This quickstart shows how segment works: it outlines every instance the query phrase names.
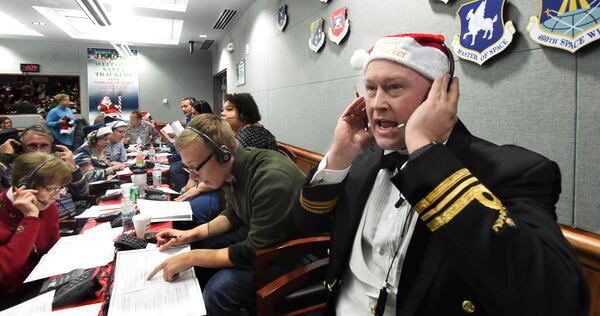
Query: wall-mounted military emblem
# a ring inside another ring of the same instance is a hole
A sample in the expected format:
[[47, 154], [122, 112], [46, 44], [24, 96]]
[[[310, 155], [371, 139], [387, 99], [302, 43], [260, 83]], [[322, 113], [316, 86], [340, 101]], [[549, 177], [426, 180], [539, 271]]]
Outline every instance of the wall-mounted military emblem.
[[283, 31], [287, 24], [287, 5], [285, 4], [283, 4], [279, 7], [278, 12], [278, 22], [277, 20], [278, 27], [280, 31]]
[[313, 21], [310, 25], [310, 33], [311, 35], [308, 42], [310, 49], [316, 53], [323, 47], [325, 40], [325, 35], [323, 30], [323, 26], [324, 22], [323, 18], [319, 18], [318, 20]]
[[532, 16], [527, 29], [531, 38], [535, 41], [542, 45], [563, 49], [572, 53], [592, 42], [600, 38], [600, 10], [597, 9], [600, 5], [599, 0], [554, 0], [540, 0], [540, 9], [539, 16]]
[[330, 16], [331, 26], [329, 27], [328, 34], [330, 40], [334, 42], [338, 45], [340, 45], [341, 41], [345, 38], [348, 32], [350, 25], [349, 19], [347, 17], [347, 11], [346, 7], [340, 7], [332, 12]]
[[504, 23], [503, 18], [503, 12], [504, 0], [475, 0], [462, 5], [457, 12], [460, 23], [460, 35], [455, 35], [452, 42], [455, 54], [462, 58], [476, 63], [480, 65], [501, 52], [512, 42], [515, 29], [511, 21]]

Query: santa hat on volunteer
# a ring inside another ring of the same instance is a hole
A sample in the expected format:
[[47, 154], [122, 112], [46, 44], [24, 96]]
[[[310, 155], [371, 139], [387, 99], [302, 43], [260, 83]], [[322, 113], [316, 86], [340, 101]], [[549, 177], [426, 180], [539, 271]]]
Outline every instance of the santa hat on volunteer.
[[384, 59], [396, 62], [408, 67], [418, 72], [424, 76], [432, 80], [436, 79], [441, 74], [450, 72], [450, 61], [453, 63], [449, 50], [444, 44], [444, 39], [443, 35], [437, 34], [422, 34], [408, 33], [404, 34], [389, 35], [379, 39], [368, 51], [358, 50], [354, 53], [351, 59], [351, 64], [355, 69], [364, 71], [370, 62], [377, 59]]
[[143, 111], [141, 113], [143, 119], [148, 120], [150, 120], [151, 116], [149, 112]]

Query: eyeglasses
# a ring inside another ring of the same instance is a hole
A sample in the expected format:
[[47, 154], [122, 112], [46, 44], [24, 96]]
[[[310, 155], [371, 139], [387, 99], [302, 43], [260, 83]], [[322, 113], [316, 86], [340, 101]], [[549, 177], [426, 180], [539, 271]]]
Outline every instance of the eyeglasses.
[[50, 189], [47, 187], [42, 185], [43, 188], [52, 196], [56, 195], [57, 194], [63, 195], [64, 194], [67, 192], [66, 187], [60, 187], [52, 189]]
[[24, 145], [26, 148], [31, 151], [43, 150], [47, 150], [52, 145], [48, 144], [41, 144], [32, 143]]
[[183, 169], [189, 173], [191, 171], [198, 174], [201, 168], [211, 159], [214, 154], [215, 153], [211, 153], [208, 157], [201, 162], [197, 167], [193, 169], [185, 168]]

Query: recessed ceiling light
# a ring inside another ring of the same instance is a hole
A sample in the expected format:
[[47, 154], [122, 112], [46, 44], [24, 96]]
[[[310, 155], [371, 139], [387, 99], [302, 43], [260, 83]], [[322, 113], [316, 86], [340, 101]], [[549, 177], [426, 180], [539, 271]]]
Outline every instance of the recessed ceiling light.
[[70, 36], [77, 39], [102, 40], [124, 42], [146, 43], [155, 44], [178, 45], [183, 25], [183, 20], [179, 20], [133, 16], [126, 18], [113, 18], [111, 26], [101, 27], [93, 24], [83, 11], [32, 6], [40, 13]]
[[5, 13], [0, 11], [0, 34], [22, 35], [37, 36], [43, 36], [43, 35], [27, 27], [20, 22]]
[[188, 0], [126, 0], [102, 0], [103, 3], [107, 3], [112, 5], [116, 4], [124, 6], [153, 9], [160, 10], [171, 11], [186, 12], [187, 8]]
[[203, 34], [200, 34], [199, 37], [202, 38], [207, 38], [207, 35]]
[[33, 25], [40, 26], [46, 26], [46, 23], [42, 22], [32, 22]]

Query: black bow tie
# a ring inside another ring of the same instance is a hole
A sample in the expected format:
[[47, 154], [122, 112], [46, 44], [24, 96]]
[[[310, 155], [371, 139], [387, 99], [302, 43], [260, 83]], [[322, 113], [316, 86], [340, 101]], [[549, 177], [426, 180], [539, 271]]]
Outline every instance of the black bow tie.
[[409, 156], [398, 153], [400, 152], [395, 151], [393, 152], [382, 156], [380, 160], [380, 169], [387, 169], [391, 171], [395, 170], [397, 167], [398, 169], [407, 161], [408, 157]]

